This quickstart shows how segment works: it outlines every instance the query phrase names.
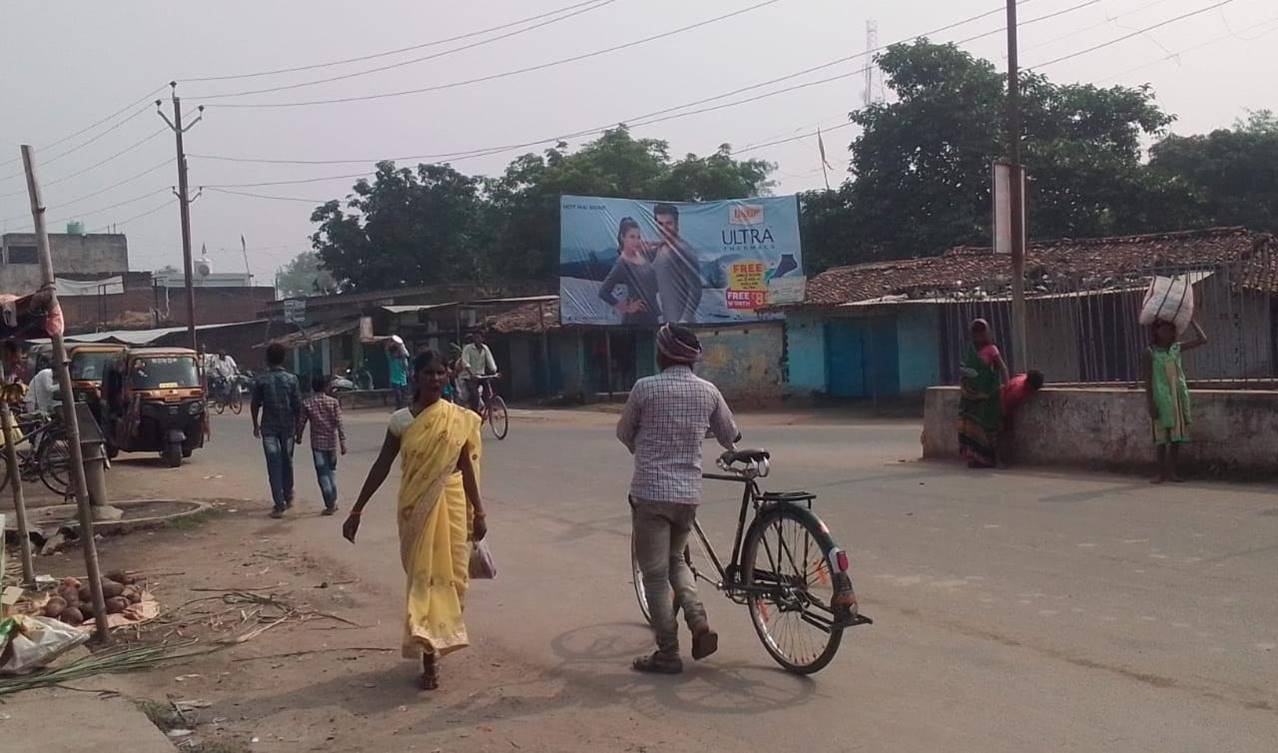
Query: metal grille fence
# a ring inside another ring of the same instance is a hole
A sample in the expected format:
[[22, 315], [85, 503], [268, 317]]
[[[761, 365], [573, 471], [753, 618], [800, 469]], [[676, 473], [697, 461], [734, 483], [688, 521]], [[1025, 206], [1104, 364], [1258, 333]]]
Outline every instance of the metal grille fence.
[[928, 301], [940, 306], [942, 374], [950, 384], [958, 380], [957, 368], [967, 346], [969, 325], [976, 318], [988, 319], [999, 347], [1013, 371], [1040, 370], [1051, 384], [1136, 384], [1140, 377], [1140, 357], [1150, 343], [1150, 328], [1139, 325], [1139, 310], [1153, 277], [1188, 276], [1194, 289], [1196, 318], [1207, 333], [1209, 344], [1184, 356], [1187, 375], [1196, 386], [1229, 389], [1269, 388], [1278, 384], [1278, 295], [1275, 250], [1267, 244], [1241, 260], [1223, 263], [1152, 266], [1118, 275], [1059, 275], [1049, 279], [1027, 279], [1027, 355], [1014, 352], [1009, 298], [1005, 279], [985, 285], [964, 284], [964, 292], [943, 294]]

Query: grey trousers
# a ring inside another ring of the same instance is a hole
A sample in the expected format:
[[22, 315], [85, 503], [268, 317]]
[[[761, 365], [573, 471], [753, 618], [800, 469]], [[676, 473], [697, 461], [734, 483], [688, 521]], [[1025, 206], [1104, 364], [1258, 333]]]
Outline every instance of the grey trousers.
[[695, 630], [707, 624], [705, 608], [698, 598], [694, 576], [683, 555], [696, 517], [696, 505], [638, 500], [631, 498], [632, 524], [636, 557], [643, 574], [643, 583], [658, 650], [668, 653], [678, 653], [678, 626], [675, 615], [676, 603], [683, 612], [690, 630]]

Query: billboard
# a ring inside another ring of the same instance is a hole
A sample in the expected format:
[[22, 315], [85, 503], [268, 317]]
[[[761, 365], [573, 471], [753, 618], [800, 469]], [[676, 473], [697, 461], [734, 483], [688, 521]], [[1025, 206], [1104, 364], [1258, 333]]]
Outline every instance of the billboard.
[[662, 323], [720, 324], [772, 318], [757, 310], [766, 305], [801, 302], [806, 287], [800, 245], [797, 196], [694, 203], [657, 202], [623, 199], [561, 196], [560, 317], [564, 324], [654, 327]]

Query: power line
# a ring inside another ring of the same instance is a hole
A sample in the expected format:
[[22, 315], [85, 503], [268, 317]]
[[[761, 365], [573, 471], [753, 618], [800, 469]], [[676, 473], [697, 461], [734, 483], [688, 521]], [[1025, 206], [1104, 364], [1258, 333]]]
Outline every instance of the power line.
[[[396, 161], [427, 159], [467, 158], [472, 156], [494, 154], [567, 139], [596, 134], [613, 127], [618, 123], [631, 123], [693, 107], [786, 81], [880, 52], [895, 44], [905, 43], [918, 38], [942, 33], [1003, 12], [1004, 8], [1000, 7], [959, 20], [932, 30], [855, 54], [838, 58], [785, 75], [712, 96], [613, 122], [607, 125], [560, 134], [553, 137], [526, 142], [444, 153], [424, 154], [389, 157], [329, 160], [297, 160], [192, 154], [191, 157], [221, 161], [265, 164], [317, 165], [368, 164], [387, 160]], [[1021, 25], [1028, 25], [1100, 2], [1100, 0], [1087, 0], [1087, 2], [1044, 16], [1026, 21]], [[1005, 26], [995, 30], [961, 40], [955, 44], [961, 44], [1005, 31]], [[1033, 0], [1020, 0], [1022, 5]], [[855, 73], [864, 73], [863, 68]]]
[[227, 108], [287, 108], [383, 99], [438, 91], [487, 82], [559, 66], [631, 48], [700, 28], [774, 4], [782, 0], [764, 0], [748, 7], [654, 35], [613, 46], [536, 65], [489, 75], [416, 89], [318, 100], [278, 103], [239, 103], [217, 104], [212, 106]]
[[124, 220], [107, 224], [97, 229], [98, 232], [127, 224], [155, 213], [172, 205], [176, 200], [176, 198], [171, 198], [152, 208]]
[[[83, 175], [115, 159], [144, 145], [163, 133], [166, 129], [161, 129], [106, 158], [83, 169], [52, 180], [41, 182], [44, 187], [53, 186]], [[5, 198], [27, 193], [25, 189], [17, 191], [0, 194], [0, 198]]]
[[205, 187], [210, 191], [220, 193], [253, 198], [283, 201], [302, 202], [317, 205], [321, 205], [333, 200], [331, 197], [327, 199], [314, 199], [295, 197], [269, 195], [212, 187]]
[[186, 78], [180, 81], [188, 83], [246, 79], [325, 68], [375, 59], [463, 40], [527, 23], [596, 3], [601, 0], [586, 0], [553, 10], [526, 17], [499, 25], [454, 36], [387, 51], [320, 63], [250, 73]]
[[[103, 207], [76, 213], [76, 216], [69, 216], [54, 220], [49, 221], [49, 225], [55, 225], [69, 221], [75, 220], [81, 217], [89, 216], [133, 203], [170, 190], [169, 188], [161, 188]], [[30, 228], [26, 230], [19, 230], [13, 232], [30, 232]]]
[[[47, 165], [92, 144], [146, 112], [146, 108], [142, 108], [123, 120], [115, 124], [87, 141], [47, 159], [42, 159], [41, 163], [42, 167]], [[9, 180], [18, 177], [23, 177], [25, 173], [21, 171], [0, 177], [0, 181]]]
[[[56, 204], [60, 209], [100, 195], [158, 170], [171, 164], [171, 160], [167, 159], [143, 171], [98, 190], [66, 201], [60, 201]], [[15, 217], [7, 218], [0, 222], [7, 222], [21, 219], [26, 215], [20, 215]]]
[[[818, 135], [818, 130], [813, 131], [790, 137], [775, 140], [748, 146], [739, 150], [732, 150], [733, 156], [750, 152], [761, 149], [814, 137]], [[824, 128], [819, 132], [822, 134], [828, 133], [855, 125], [851, 121], [840, 124]]]
[[1234, 0], [1222, 0], [1222, 1], [1134, 31], [1130, 33], [1097, 45], [1056, 58], [1026, 69], [1027, 70], [1035, 70], [1099, 50], [1179, 21], [1203, 14], [1232, 3]]
[[473, 49], [539, 29], [603, 7], [618, 0], [593, 0], [596, 4], [520, 29], [458, 47], [374, 68], [304, 82], [246, 91], [213, 94], [200, 97], [203, 101], [254, 95], [291, 90], [355, 78], [439, 58]]
[[1249, 38], [1240, 37], [1231, 29], [1229, 33], [1173, 52], [1148, 62], [1133, 67], [1097, 82], [1098, 83], [1106, 83], [1169, 60], [1178, 60], [1181, 56], [1208, 46], [1232, 39], [1238, 39], [1245, 42], [1254, 41], [1278, 30], [1278, 17], [1274, 17], [1267, 20], [1259, 22], [1248, 27], [1249, 29], [1258, 30], [1257, 34]]
[[[165, 86], [161, 86], [109, 115], [73, 133], [41, 146], [41, 150], [50, 148], [58, 145], [89, 131], [98, 126], [109, 121], [140, 104], [148, 101], [158, 93], [164, 90]], [[1, 162], [0, 166], [21, 162], [21, 157]], [[44, 160], [42, 164], [47, 164], [49, 160]]]
[[1108, 26], [1115, 21], [1120, 18], [1138, 13], [1153, 7], [1167, 3], [1170, 0], [1153, 0], [1153, 1], [1128, 11], [1106, 18], [1100, 22], [1079, 28], [1044, 41], [1041, 41], [1031, 45], [1023, 45], [1019, 47], [1021, 52], [1049, 46], [1074, 37], [1091, 30]]

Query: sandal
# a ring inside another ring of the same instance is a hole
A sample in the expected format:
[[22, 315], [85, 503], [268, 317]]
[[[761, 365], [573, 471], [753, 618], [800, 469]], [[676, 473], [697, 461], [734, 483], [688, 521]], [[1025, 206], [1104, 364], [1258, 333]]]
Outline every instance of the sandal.
[[439, 681], [438, 664], [433, 654], [428, 654], [423, 657], [423, 670], [419, 680], [419, 688], [424, 691], [430, 691], [438, 689], [439, 685]]
[[677, 675], [681, 673], [683, 669], [682, 661], [677, 654], [669, 654], [658, 651], [650, 655], [642, 656], [635, 659], [632, 664], [632, 669], [639, 672], [653, 674]]
[[694, 631], [692, 642], [692, 655], [693, 659], [699, 661], [708, 657], [716, 652], [718, 648], [718, 634], [708, 627]]

